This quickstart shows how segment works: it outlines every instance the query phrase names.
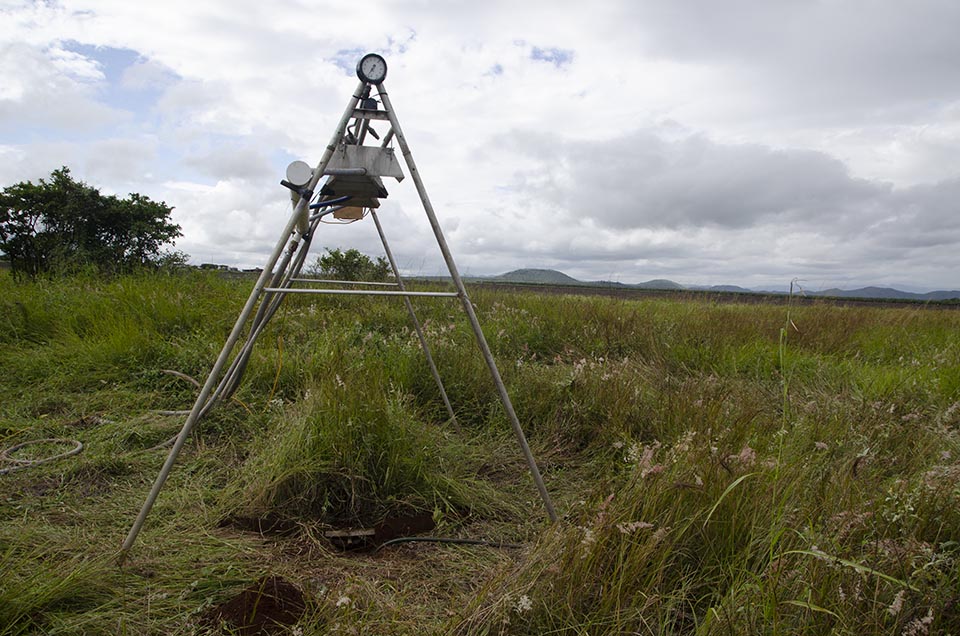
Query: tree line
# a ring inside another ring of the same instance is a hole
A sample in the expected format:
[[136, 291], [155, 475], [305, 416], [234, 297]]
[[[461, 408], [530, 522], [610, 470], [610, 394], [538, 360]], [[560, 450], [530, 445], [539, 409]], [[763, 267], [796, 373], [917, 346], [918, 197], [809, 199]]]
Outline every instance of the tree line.
[[73, 178], [68, 167], [63, 167], [36, 182], [24, 181], [5, 188], [0, 193], [0, 249], [6, 256], [15, 275], [35, 276], [47, 272], [65, 273], [91, 267], [105, 273], [120, 273], [144, 267], [157, 267], [169, 261], [185, 261], [186, 254], [165, 251], [164, 247], [182, 235], [180, 226], [169, 220], [173, 208], [162, 202], [156, 202], [141, 194], [131, 193], [125, 198], [102, 194], [99, 190]]
[[[125, 198], [103, 194], [97, 189], [72, 177], [69, 168], [63, 167], [36, 182], [24, 181], [5, 188], [0, 193], [0, 251], [9, 261], [13, 275], [32, 277], [42, 274], [66, 274], [91, 268], [105, 274], [119, 274], [139, 269], [185, 264], [188, 255], [164, 249], [182, 235], [180, 226], [170, 220], [173, 207], [133, 192]], [[389, 264], [382, 256], [374, 260], [355, 249], [342, 250], [326, 248], [307, 271], [312, 275], [347, 280], [383, 281], [390, 277]]]

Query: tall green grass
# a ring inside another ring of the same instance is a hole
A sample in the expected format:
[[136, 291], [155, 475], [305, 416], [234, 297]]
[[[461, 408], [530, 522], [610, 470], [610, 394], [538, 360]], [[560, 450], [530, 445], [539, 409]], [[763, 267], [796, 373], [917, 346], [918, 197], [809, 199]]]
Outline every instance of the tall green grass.
[[[47, 436], [81, 439], [86, 451], [73, 458], [0, 477], [0, 616], [7, 633], [196, 633], [200, 613], [266, 573], [280, 574], [309, 591], [312, 609], [300, 627], [307, 633], [418, 633], [722, 634], [785, 633], [914, 634], [958, 631], [960, 357], [957, 312], [916, 308], [712, 304], [701, 300], [625, 300], [471, 290], [471, 297], [563, 521], [549, 528], [469, 329], [456, 305], [423, 301], [416, 305], [462, 429], [452, 430], [402, 305], [379, 299], [290, 297], [259, 342], [235, 401], [221, 405], [200, 423], [161, 495], [125, 571], [110, 562], [166, 454], [151, 448], [177, 431], [183, 420], [154, 410], [189, 408], [196, 388], [163, 370], [177, 370], [203, 380], [249, 291], [250, 281], [198, 274], [19, 282], [0, 275], [0, 440], [6, 445]], [[368, 525], [405, 510], [435, 513], [440, 533], [526, 542], [514, 557], [488, 549], [417, 546], [369, 557], [338, 557], [315, 530], [334, 525]], [[238, 515], [291, 519], [302, 532], [268, 539], [221, 524], [225, 517]]]

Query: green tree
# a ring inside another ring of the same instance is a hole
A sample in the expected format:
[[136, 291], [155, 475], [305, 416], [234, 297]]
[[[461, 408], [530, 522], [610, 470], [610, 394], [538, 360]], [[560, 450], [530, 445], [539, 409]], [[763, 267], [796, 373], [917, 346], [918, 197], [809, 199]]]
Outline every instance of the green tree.
[[37, 183], [26, 181], [5, 188], [0, 194], [0, 248], [9, 258], [14, 273], [32, 276], [49, 271], [66, 271], [83, 265], [92, 265], [105, 272], [124, 271], [144, 266], [157, 266], [165, 255], [160, 249], [181, 235], [180, 227], [169, 220], [173, 208], [162, 202], [155, 202], [140, 194], [130, 194], [126, 199], [102, 195], [99, 190], [72, 178], [67, 166], [52, 172], [48, 180], [39, 179]]
[[357, 281], [361, 280], [372, 281], [386, 281], [390, 268], [388, 261], [383, 257], [378, 257], [375, 261], [366, 255], [353, 248], [343, 251], [336, 249], [325, 248], [326, 254], [319, 256], [307, 271], [311, 274], [333, 279]]

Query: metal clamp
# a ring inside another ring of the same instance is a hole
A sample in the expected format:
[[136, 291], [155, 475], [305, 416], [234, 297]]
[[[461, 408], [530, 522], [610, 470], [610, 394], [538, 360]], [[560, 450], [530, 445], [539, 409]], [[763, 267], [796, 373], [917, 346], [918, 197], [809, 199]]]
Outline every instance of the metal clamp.
[[298, 186], [286, 180], [281, 180], [280, 184], [300, 196], [301, 198], [309, 200], [314, 196], [314, 192], [305, 186]]

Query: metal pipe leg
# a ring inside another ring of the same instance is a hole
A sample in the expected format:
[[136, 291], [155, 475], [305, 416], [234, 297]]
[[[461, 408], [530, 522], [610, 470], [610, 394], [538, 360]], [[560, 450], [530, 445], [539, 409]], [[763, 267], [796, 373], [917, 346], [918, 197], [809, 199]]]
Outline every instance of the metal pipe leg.
[[[404, 296], [404, 301], [419, 340], [431, 373], [438, 388], [452, 424], [458, 429], [460, 428], [431, 353], [420, 323], [409, 298]], [[384, 233], [376, 211], [371, 209], [371, 214], [384, 247], [385, 252], [395, 276], [399, 289], [405, 292], [405, 287], [395, 260]]]
[[[263, 291], [272, 272], [300, 217], [309, 213], [309, 200], [303, 198], [294, 209], [281, 236], [257, 281], [195, 402], [193, 407], [170, 452], [121, 548], [120, 561], [124, 561], [135, 541], [187, 438], [200, 416], [204, 406], [246, 322]], [[343, 134], [366, 85], [361, 81], [355, 90], [323, 155], [307, 187], [311, 191], [315, 190]]]
[[[248, 363], [253, 350], [253, 342], [259, 334], [262, 325], [265, 325], [283, 300], [283, 295], [266, 292], [252, 321], [247, 342], [238, 354], [214, 393], [211, 403], [206, 410], [216, 401], [230, 398], [236, 390]], [[288, 270], [291, 261], [301, 245], [300, 240], [294, 240], [286, 252], [274, 275], [269, 288], [282, 287], [284, 281], [290, 278]]]
[[550, 497], [524, 434], [481, 328], [437, 219], [409, 147], [403, 134], [397, 117], [383, 84], [377, 85], [379, 95], [390, 120], [394, 134], [404, 156], [408, 169], [416, 187], [425, 211], [451, 276], [458, 291], [463, 307], [496, 387], [502, 403], [544, 504], [550, 521], [554, 523], [558, 519]]
[[272, 270], [297, 221], [297, 212], [293, 213], [267, 264], [257, 281], [200, 392], [170, 452], [121, 548], [121, 562], [125, 559], [168, 476], [186, 440], [197, 421], [223, 367], [238, 339], [242, 330], [265, 286]]

